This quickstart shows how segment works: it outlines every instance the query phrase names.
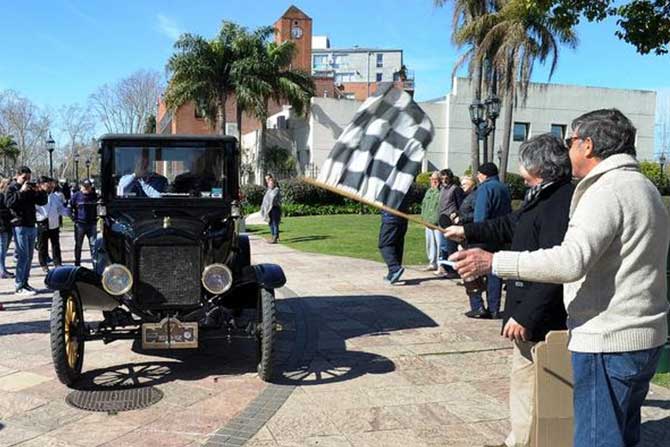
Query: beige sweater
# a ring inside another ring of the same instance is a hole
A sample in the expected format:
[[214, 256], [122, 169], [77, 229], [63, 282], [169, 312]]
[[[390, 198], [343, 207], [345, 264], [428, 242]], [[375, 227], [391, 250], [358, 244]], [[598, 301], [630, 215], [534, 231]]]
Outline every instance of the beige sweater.
[[563, 243], [553, 248], [527, 252], [498, 252], [493, 257], [493, 273], [504, 278], [553, 283], [564, 283], [564, 301], [568, 315], [568, 326], [571, 335], [569, 345], [570, 351], [591, 353], [632, 351], [652, 348], [664, 344], [668, 335], [667, 319], [668, 303], [666, 296], [666, 259], [670, 235], [668, 214], [656, 187], [640, 173], [638, 163], [631, 155], [619, 154], [607, 158], [600, 163], [577, 185], [571, 204], [571, 220]]

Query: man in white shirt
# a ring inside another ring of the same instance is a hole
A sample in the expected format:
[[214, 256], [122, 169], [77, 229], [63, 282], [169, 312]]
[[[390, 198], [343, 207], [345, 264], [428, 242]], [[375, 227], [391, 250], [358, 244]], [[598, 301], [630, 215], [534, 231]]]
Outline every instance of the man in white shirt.
[[59, 237], [60, 237], [60, 216], [69, 216], [70, 212], [65, 206], [63, 201], [59, 195], [54, 192], [56, 182], [52, 179], [48, 177], [41, 177], [39, 182], [48, 184], [48, 200], [46, 205], [36, 206], [36, 216], [38, 232], [38, 256], [40, 265], [43, 271], [48, 272], [48, 245], [50, 240], [52, 248], [52, 258], [55, 266], [60, 266], [62, 262]]

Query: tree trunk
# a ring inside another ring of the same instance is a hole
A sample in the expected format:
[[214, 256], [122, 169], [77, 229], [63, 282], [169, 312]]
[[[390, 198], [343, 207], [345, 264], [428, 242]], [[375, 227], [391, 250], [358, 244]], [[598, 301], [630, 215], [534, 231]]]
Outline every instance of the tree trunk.
[[[479, 140], [476, 128], [473, 125], [471, 135], [471, 159], [472, 175], [476, 175], [480, 164], [479, 149]], [[483, 69], [483, 67], [480, 60], [474, 70], [475, 76], [473, 80], [474, 86], [474, 96], [473, 100], [481, 101], [481, 92]]]
[[507, 167], [511, 142], [513, 110], [514, 106], [513, 102], [514, 98], [514, 91], [513, 87], [508, 87], [506, 92], [505, 99], [503, 102], [504, 112], [504, 119], [503, 138], [502, 153], [500, 170], [500, 179], [504, 182], [507, 171]]
[[[488, 157], [489, 161], [494, 161], [496, 153], [495, 148], [495, 121], [492, 121], [493, 129], [488, 137]], [[490, 91], [491, 96], [497, 96], [497, 73], [494, 68], [491, 78]]]
[[217, 107], [216, 131], [222, 135], [226, 135], [226, 111], [227, 95], [224, 91], [219, 97]]
[[236, 100], [236, 121], [237, 125], [238, 141], [238, 146], [240, 149], [240, 153], [242, 149], [242, 119], [243, 111], [241, 105]]

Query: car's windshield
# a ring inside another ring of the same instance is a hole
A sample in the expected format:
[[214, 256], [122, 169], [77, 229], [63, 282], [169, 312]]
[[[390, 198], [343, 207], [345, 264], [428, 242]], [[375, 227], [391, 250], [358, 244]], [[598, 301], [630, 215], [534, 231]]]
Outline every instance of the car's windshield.
[[203, 147], [130, 147], [116, 148], [114, 155], [114, 189], [116, 197], [127, 198], [154, 198], [179, 197], [223, 198], [225, 194], [225, 174], [224, 152], [221, 148], [201, 146]]

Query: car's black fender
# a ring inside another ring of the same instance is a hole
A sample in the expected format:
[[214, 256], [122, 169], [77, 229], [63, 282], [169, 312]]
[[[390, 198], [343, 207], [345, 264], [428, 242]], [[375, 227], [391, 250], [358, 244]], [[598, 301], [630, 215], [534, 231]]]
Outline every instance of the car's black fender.
[[250, 266], [254, 270], [256, 281], [260, 287], [271, 289], [276, 289], [285, 285], [286, 281], [285, 275], [282, 269], [279, 265], [266, 263], [267, 264], [259, 264]]
[[116, 307], [120, 304], [118, 300], [109, 294], [102, 288], [101, 277], [94, 271], [84, 267], [78, 266], [67, 265], [57, 267], [49, 271], [44, 281], [45, 285], [50, 289], [59, 291], [72, 290], [76, 289], [78, 293], [85, 310], [95, 309], [100, 310], [110, 310]]

